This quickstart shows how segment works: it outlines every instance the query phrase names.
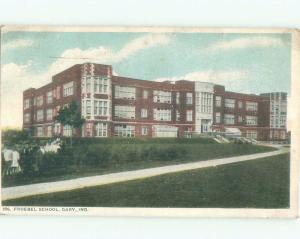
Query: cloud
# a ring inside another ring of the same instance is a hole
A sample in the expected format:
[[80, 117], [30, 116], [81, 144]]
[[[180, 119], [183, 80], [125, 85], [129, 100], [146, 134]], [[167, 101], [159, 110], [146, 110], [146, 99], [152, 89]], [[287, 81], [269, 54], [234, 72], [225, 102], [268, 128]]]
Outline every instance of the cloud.
[[10, 49], [23, 48], [32, 46], [34, 43], [34, 41], [29, 39], [16, 39], [18, 40], [11, 41], [4, 44], [3, 43], [2, 49], [5, 50]]
[[6, 64], [2, 65], [1, 70], [2, 75], [1, 76], [2, 80], [1, 81], [1, 126], [7, 126], [14, 127], [16, 126], [21, 127], [22, 123], [22, 91], [26, 89], [29, 85], [35, 78], [28, 75], [28, 71], [31, 65], [31, 61], [26, 64], [20, 65], [13, 63]]
[[233, 83], [237, 81], [246, 79], [248, 75], [248, 72], [243, 70], [220, 71], [211, 70], [208, 70], [206, 71], [200, 71], [192, 72], [182, 76], [177, 76], [168, 78], [159, 78], [154, 80], [158, 82], [167, 81], [169, 81], [174, 82], [180, 80], [198, 81], [209, 82], [217, 84], [229, 84]]
[[168, 44], [171, 40], [170, 36], [163, 34], [149, 34], [144, 36], [134, 39], [126, 44], [118, 51], [114, 51], [107, 47], [101, 46], [94, 48], [90, 48], [83, 50], [79, 48], [74, 48], [65, 50], [58, 58], [49, 68], [48, 73], [44, 74], [50, 77], [58, 73], [75, 64], [80, 64], [86, 62], [90, 62], [106, 64], [110, 64], [122, 61], [135, 54], [143, 50], [155, 47], [160, 45], [164, 45]]
[[263, 36], [259, 37], [252, 37], [233, 39], [234, 40], [221, 41], [213, 44], [206, 48], [206, 51], [213, 53], [220, 51], [225, 51], [237, 49], [243, 49], [253, 47], [280, 47], [284, 46], [284, 42], [281, 39], [273, 37], [268, 37]]
[[[162, 34], [150, 34], [134, 39], [126, 44], [118, 51], [113, 51], [109, 48], [103, 46], [99, 46], [94, 48], [90, 48], [83, 50], [79, 48], [66, 49], [49, 67], [45, 72], [38, 74], [31, 71], [31, 66], [32, 62], [29, 61], [27, 64], [19, 64], [11, 63], [2, 65], [2, 73], [1, 102], [2, 106], [1, 111], [1, 125], [13, 127], [14, 126], [22, 127], [22, 92], [26, 89], [32, 87], [39, 87], [51, 81], [51, 77], [56, 74], [74, 65], [86, 62], [90, 62], [110, 64], [124, 60], [140, 51], [160, 45], [165, 45], [169, 43], [171, 39], [168, 35]], [[6, 48], [16, 47], [18, 44], [21, 48], [21, 45], [25, 47], [26, 43], [14, 41], [16, 44], [12, 42], [6, 44]], [[27, 41], [27, 45], [32, 44]]]

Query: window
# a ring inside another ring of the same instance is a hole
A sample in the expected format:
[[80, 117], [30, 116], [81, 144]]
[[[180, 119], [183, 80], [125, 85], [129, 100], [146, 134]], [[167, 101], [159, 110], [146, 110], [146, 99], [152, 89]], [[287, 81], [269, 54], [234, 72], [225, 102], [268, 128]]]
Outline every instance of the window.
[[134, 106], [130, 106], [116, 105], [114, 111], [114, 113], [115, 117], [129, 119], [134, 119], [135, 117], [135, 108]]
[[160, 109], [156, 108], [155, 110], [154, 108], [154, 120], [161, 121], [171, 121], [171, 110], [169, 109]]
[[280, 134], [280, 139], [286, 139], [286, 132], [285, 131], [281, 131]]
[[60, 86], [57, 86], [56, 89], [56, 99], [60, 99], [61, 95], [60, 90]]
[[249, 111], [257, 111], [257, 104], [258, 106], [257, 102], [248, 102], [247, 100], [246, 105], [246, 110]]
[[165, 91], [161, 91], [155, 90], [153, 93], [154, 98], [153, 99], [154, 102], [161, 103], [171, 103], [171, 92]]
[[253, 139], [257, 139], [257, 131], [253, 130], [247, 130], [246, 133], [246, 137], [249, 138]]
[[43, 127], [37, 127], [37, 135], [38, 137], [42, 137], [43, 135]]
[[47, 109], [46, 114], [46, 119], [49, 121], [53, 119], [53, 110], [51, 109]]
[[279, 121], [280, 127], [286, 127], [286, 117], [284, 116], [280, 116], [280, 117]]
[[69, 137], [72, 136], [72, 129], [70, 125], [64, 125], [63, 128], [63, 136]]
[[24, 121], [25, 123], [29, 123], [31, 119], [31, 114], [30, 113], [26, 113], [25, 115], [24, 113]]
[[37, 113], [37, 121], [43, 121], [44, 119], [44, 114], [43, 110], [38, 110]]
[[212, 93], [204, 92], [199, 92], [197, 93], [196, 94], [196, 106], [197, 112], [202, 113], [207, 113], [211, 114], [213, 109], [213, 95]]
[[233, 99], [225, 99], [225, 107], [228, 108], [235, 108], [235, 100]]
[[63, 96], [66, 97], [72, 95], [73, 95], [74, 91], [74, 82], [73, 81], [66, 84], [63, 85]]
[[176, 92], [176, 104], [180, 104], [180, 93], [178, 92]]
[[135, 135], [135, 126], [129, 125], [116, 125], [114, 128], [114, 135], [120, 137], [134, 137]]
[[87, 116], [91, 115], [91, 101], [90, 100], [86, 100], [86, 112], [85, 110], [86, 114], [87, 115], [89, 115]]
[[108, 114], [108, 101], [104, 100], [95, 100], [94, 103], [94, 115], [97, 116], [107, 116]]
[[243, 102], [242, 101], [238, 101], [238, 108], [241, 109], [243, 108]]
[[191, 93], [186, 93], [186, 104], [193, 104], [193, 94]]
[[238, 122], [241, 123], [243, 122], [243, 118], [240, 114], [238, 117]]
[[176, 110], [176, 121], [180, 121], [180, 111], [178, 110]]
[[142, 126], [141, 129], [141, 135], [146, 136], [144, 135], [148, 135], [148, 130], [149, 130], [148, 126]]
[[91, 123], [86, 123], [85, 126], [85, 136], [89, 137], [92, 136], [93, 124]]
[[186, 113], [186, 121], [193, 121], [193, 111], [191, 110], [187, 110]]
[[47, 93], [47, 104], [49, 104], [53, 102], [53, 93], [54, 92], [50, 91], [48, 92]]
[[178, 137], [178, 128], [173, 126], [163, 125], [154, 125], [153, 128], [154, 131], [153, 136], [156, 137]]
[[143, 90], [143, 99], [147, 99], [148, 97], [148, 90]]
[[222, 97], [220, 96], [216, 96], [215, 101], [215, 106], [217, 107], [221, 107], [222, 99]]
[[54, 131], [56, 135], [59, 135], [61, 132], [61, 124], [60, 123], [56, 123], [54, 127]]
[[216, 123], [220, 123], [221, 121], [221, 113], [220, 112], [216, 112], [215, 117], [215, 121]]
[[36, 102], [37, 106], [42, 106], [43, 104], [43, 95], [41, 95], [36, 98]]
[[136, 97], [136, 88], [132, 87], [118, 86], [119, 85], [115, 86], [115, 98], [118, 99], [135, 99]]
[[234, 124], [235, 122], [234, 115], [232, 114], [225, 114], [224, 117], [224, 123], [228, 125]]
[[91, 77], [86, 77], [85, 82], [85, 87], [82, 88], [85, 90], [85, 93], [91, 93]]
[[94, 93], [98, 93], [107, 94], [108, 92], [108, 78], [104, 77], [95, 77], [94, 80]]
[[25, 99], [24, 102], [24, 109], [28, 109], [31, 105], [30, 104], [30, 99]]
[[47, 137], [52, 137], [52, 126], [48, 126], [47, 129]]
[[107, 123], [96, 123], [96, 136], [99, 137], [107, 137]]
[[255, 116], [246, 116], [246, 124], [249, 125], [257, 125], [257, 117]]
[[141, 118], [147, 118], [148, 117], [148, 113], [147, 109], [143, 109], [145, 108], [141, 109]]

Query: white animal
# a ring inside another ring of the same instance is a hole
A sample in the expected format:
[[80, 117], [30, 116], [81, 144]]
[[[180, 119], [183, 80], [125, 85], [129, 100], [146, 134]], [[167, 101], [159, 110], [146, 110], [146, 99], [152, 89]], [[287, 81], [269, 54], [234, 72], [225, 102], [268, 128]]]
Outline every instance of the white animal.
[[9, 175], [17, 173], [21, 171], [21, 168], [19, 164], [20, 156], [19, 152], [15, 151], [16, 150], [4, 149], [3, 151], [4, 159], [6, 163], [4, 175]]

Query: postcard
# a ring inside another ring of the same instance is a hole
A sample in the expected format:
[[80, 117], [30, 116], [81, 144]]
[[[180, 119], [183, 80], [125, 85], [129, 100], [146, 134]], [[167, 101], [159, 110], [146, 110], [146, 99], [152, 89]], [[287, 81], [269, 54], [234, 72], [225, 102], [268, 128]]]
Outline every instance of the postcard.
[[283, 29], [160, 27], [16, 26], [1, 26], [1, 180], [0, 213], [4, 215], [71, 215], [183, 217], [227, 217], [298, 218], [298, 168], [300, 133], [300, 82], [300, 35], [297, 29]]

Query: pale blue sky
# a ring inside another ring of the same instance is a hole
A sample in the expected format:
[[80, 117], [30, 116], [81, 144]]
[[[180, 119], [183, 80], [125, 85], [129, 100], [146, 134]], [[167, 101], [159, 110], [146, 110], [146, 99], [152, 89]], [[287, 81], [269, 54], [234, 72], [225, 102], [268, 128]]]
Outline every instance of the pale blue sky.
[[[148, 80], [176, 80], [180, 79], [208, 81], [225, 85], [227, 90], [258, 94], [263, 92], [278, 91], [290, 92], [291, 42], [291, 34], [241, 34], [199, 33], [114, 33], [28, 32], [8, 32], [2, 35], [2, 54], [3, 76], [2, 88], [3, 96], [2, 101], [6, 101], [10, 108], [16, 108], [18, 117], [3, 120], [4, 125], [20, 125], [21, 99], [23, 90], [30, 87], [38, 87], [50, 81], [52, 75], [74, 64], [88, 61], [107, 64], [111, 64], [115, 73], [119, 75]], [[14, 99], [9, 96], [8, 91], [14, 94]], [[62, 56], [68, 59], [53, 58]], [[83, 60], [77, 58], [93, 58]]]

